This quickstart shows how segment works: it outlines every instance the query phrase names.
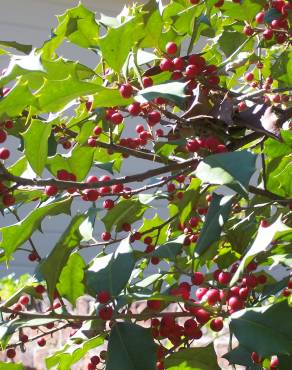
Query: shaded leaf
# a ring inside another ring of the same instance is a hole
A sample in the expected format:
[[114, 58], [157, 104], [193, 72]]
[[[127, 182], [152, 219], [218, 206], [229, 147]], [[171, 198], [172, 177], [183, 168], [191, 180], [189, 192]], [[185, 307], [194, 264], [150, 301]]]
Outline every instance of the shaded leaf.
[[185, 235], [180, 235], [177, 239], [171, 240], [157, 247], [153, 253], [151, 253], [151, 256], [153, 256], [157, 257], [161, 259], [166, 258], [173, 261], [177, 255], [181, 253], [184, 240], [185, 240]]

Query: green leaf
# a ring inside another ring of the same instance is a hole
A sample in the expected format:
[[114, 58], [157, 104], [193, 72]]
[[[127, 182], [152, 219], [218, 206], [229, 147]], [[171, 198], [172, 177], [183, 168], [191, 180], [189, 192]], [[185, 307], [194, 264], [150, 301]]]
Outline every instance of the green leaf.
[[92, 106], [94, 109], [100, 107], [124, 106], [131, 104], [135, 100], [132, 98], [128, 98], [126, 99], [122, 97], [118, 89], [99, 87], [99, 88], [98, 92], [94, 94], [93, 98], [93, 102]]
[[145, 35], [139, 44], [139, 48], [159, 48], [159, 40], [161, 36], [163, 25], [163, 21], [156, 2], [153, 0], [143, 6], [143, 11], [148, 12], [144, 16], [144, 29]]
[[132, 247], [129, 242], [129, 238], [122, 241], [114, 253], [102, 257], [98, 257], [93, 260], [88, 269], [86, 275], [87, 283], [87, 287], [90, 291], [92, 295], [95, 295], [101, 291], [108, 291], [113, 298], [118, 295], [126, 285], [128, 282], [135, 264], [135, 260]]
[[285, 225], [281, 222], [281, 215], [275, 222], [268, 227], [264, 227], [260, 226], [258, 230], [258, 233], [256, 237], [248, 251], [244, 256], [241, 261], [239, 266], [230, 283], [231, 286], [237, 281], [247, 265], [253, 260], [255, 256], [266, 251], [271, 248], [271, 243], [278, 232], [284, 231], [290, 229]]
[[256, 169], [255, 167], [256, 155], [246, 151], [239, 151], [241, 152], [224, 153], [207, 156], [198, 166], [194, 174], [205, 183], [220, 185], [226, 185], [235, 190], [246, 195], [247, 187], [252, 176]]
[[292, 155], [291, 153], [283, 157], [278, 157], [271, 160], [266, 167], [267, 179], [266, 183], [267, 187], [267, 190], [271, 191], [279, 195], [284, 197], [291, 198], [292, 196], [292, 183], [290, 179], [290, 175], [292, 170]]
[[119, 72], [123, 66], [127, 58], [130, 51], [136, 42], [140, 40], [144, 35], [144, 28], [141, 16], [131, 17], [119, 26], [115, 28], [110, 28], [105, 36], [100, 39], [100, 49], [102, 53], [103, 57], [108, 64], [114, 71]]
[[84, 274], [85, 263], [82, 257], [77, 253], [72, 253], [69, 258], [66, 265], [63, 268], [60, 275], [59, 282], [57, 285], [57, 289], [60, 295], [66, 298], [75, 308], [77, 298], [78, 298], [84, 294], [84, 286], [83, 282]]
[[230, 328], [238, 340], [240, 345], [242, 345], [248, 349], [256, 352], [263, 357], [268, 357], [275, 354], [286, 354], [288, 355], [292, 353], [292, 323], [291, 319], [292, 311], [292, 307], [288, 306], [287, 301], [282, 301], [282, 302], [271, 305], [258, 308], [251, 308], [240, 311], [232, 316], [231, 319]]
[[29, 54], [32, 50], [32, 45], [27, 45], [23, 44], [13, 41], [6, 41], [0, 40], [0, 45], [5, 47], [12, 48], [13, 48], [26, 54]]
[[143, 233], [149, 230], [153, 230], [148, 232], [143, 236], [145, 237], [150, 236], [157, 244], [161, 244], [165, 242], [167, 238], [167, 230], [169, 225], [164, 222], [156, 213], [155, 217], [151, 219], [144, 219], [143, 222], [142, 226], [137, 230], [141, 233]]
[[24, 370], [24, 368], [22, 364], [2, 362], [0, 362], [0, 370]]
[[270, 256], [270, 258], [273, 262], [272, 268], [273, 266], [277, 266], [280, 264], [284, 264], [282, 265], [289, 267], [287, 268], [292, 268], [292, 254], [278, 254]]
[[[47, 288], [48, 296], [52, 302], [55, 291], [56, 285], [58, 282], [61, 273], [75, 247], [77, 247], [82, 239], [82, 236], [79, 230], [80, 226], [87, 216], [83, 214], [84, 215], [76, 215], [71, 221], [69, 225], [53, 249], [47, 257], [40, 263], [39, 268], [39, 272], [41, 273], [47, 284]], [[78, 279], [78, 275], [76, 278]], [[68, 288], [67, 291], [68, 294]]]
[[224, 53], [226, 57], [228, 57], [234, 53], [242, 43], [246, 40], [246, 36], [242, 33], [241, 33], [234, 31], [230, 31], [224, 30], [222, 34], [218, 40], [218, 43], [221, 49]]
[[185, 90], [187, 83], [179, 82], [170, 82], [166, 83], [152, 86], [139, 91], [135, 98], [135, 99], [141, 103], [147, 102], [152, 100], [158, 97], [162, 97], [175, 103], [177, 106], [182, 107], [186, 101], [186, 97]]
[[94, 152], [94, 148], [85, 147], [79, 146], [75, 146], [69, 153], [64, 155], [58, 154], [52, 157], [49, 157], [46, 165], [49, 171], [55, 176], [57, 175], [57, 170], [64, 169], [71, 173], [75, 174], [77, 178], [77, 181], [83, 181], [87, 175], [92, 165]]
[[180, 235], [177, 239], [171, 240], [157, 247], [156, 250], [150, 255], [157, 257], [161, 259], [166, 258], [173, 261], [177, 255], [181, 253], [184, 240], [185, 240], [185, 235]]
[[220, 367], [218, 366], [216, 354], [212, 343], [206, 347], [194, 348], [183, 349], [173, 354], [166, 359], [165, 364], [165, 368], [168, 370], [220, 370]]
[[220, 239], [222, 229], [229, 216], [231, 209], [233, 201], [233, 196], [227, 196], [219, 195], [213, 192], [212, 199], [205, 221], [195, 248], [195, 257], [201, 256], [209, 249], [212, 244]]
[[262, 10], [264, 3], [260, 1], [249, 0], [245, 0], [240, 3], [236, 4], [236, 6], [235, 7], [233, 3], [225, 2], [222, 8], [223, 11], [225, 16], [230, 17], [234, 19], [239, 20], [251, 22], [256, 14], [260, 11]]
[[103, 222], [107, 231], [111, 231], [115, 225], [115, 231], [120, 232], [122, 229], [122, 225], [126, 222], [132, 224], [141, 218], [148, 207], [146, 204], [142, 204], [138, 199], [131, 198], [122, 200], [106, 213], [106, 215], [102, 218], [102, 222]]
[[28, 87], [28, 84], [23, 82], [20, 80], [4, 98], [0, 99], [0, 119], [3, 119], [16, 116], [20, 114], [25, 108], [31, 106], [31, 105], [35, 106], [37, 102], [36, 98], [32, 94]]
[[66, 79], [60, 80], [45, 80], [44, 84], [37, 92], [36, 96], [38, 100], [39, 107], [41, 112], [56, 112], [62, 109], [69, 103], [75, 99], [81, 96], [85, 96], [94, 94], [98, 92], [103, 89], [99, 85], [89, 82], [85, 82], [80, 80], [73, 75], [69, 75]]
[[93, 233], [95, 221], [97, 217], [97, 212], [101, 209], [97, 209], [94, 205], [93, 207], [89, 208], [87, 212], [86, 213], [86, 218], [80, 226], [79, 230], [82, 236], [82, 241], [89, 241], [93, 239]]
[[62, 213], [69, 214], [72, 200], [71, 198], [65, 199], [49, 203], [41, 204], [43, 205], [35, 209], [30, 213], [21, 221], [16, 224], [10, 226], [2, 227], [0, 230], [1, 235], [2, 233], [2, 239], [0, 244], [0, 248], [4, 250], [6, 259], [9, 260], [16, 249], [29, 239], [33, 232], [40, 227], [42, 220], [47, 216], [52, 216], [57, 215]]
[[264, 153], [270, 158], [274, 158], [281, 157], [287, 155], [289, 155], [292, 151], [292, 134], [291, 132], [282, 130], [281, 132], [281, 136], [284, 142], [280, 142], [274, 139], [270, 138], [265, 141], [264, 146]]
[[85, 356], [90, 350], [95, 349], [102, 345], [104, 341], [103, 337], [97, 336], [81, 343], [82, 344], [77, 344], [72, 342], [65, 345], [64, 348], [59, 351], [55, 352], [52, 356], [46, 358], [46, 366], [48, 370], [52, 368], [57, 366], [58, 370], [68, 370], [72, 369], [72, 365], [80, 360], [85, 357]]
[[151, 331], [135, 324], [124, 322], [117, 322], [111, 330], [108, 347], [108, 356], [106, 364], [106, 370], [156, 370], [156, 346], [151, 335]]
[[244, 366], [248, 366], [250, 370], [261, 370], [261, 367], [253, 362], [251, 358], [251, 355], [253, 351], [247, 350], [244, 346], [240, 345], [239, 346], [222, 356], [224, 358], [228, 360], [230, 364], [236, 364]]
[[30, 165], [34, 171], [37, 175], [41, 176], [47, 160], [48, 150], [48, 139], [51, 133], [51, 124], [35, 119], [31, 123], [28, 129], [23, 133], [25, 151], [25, 155]]

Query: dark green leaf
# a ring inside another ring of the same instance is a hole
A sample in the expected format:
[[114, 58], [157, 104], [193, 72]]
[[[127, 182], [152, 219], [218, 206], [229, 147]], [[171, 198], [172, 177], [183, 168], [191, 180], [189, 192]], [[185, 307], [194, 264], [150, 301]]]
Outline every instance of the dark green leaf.
[[231, 209], [233, 201], [233, 196], [228, 196], [218, 195], [215, 193], [213, 193], [212, 200], [202, 229], [196, 246], [195, 253], [195, 257], [202, 256], [208, 249], [212, 244], [220, 239], [221, 232], [224, 225], [229, 216]]
[[244, 194], [249, 183], [251, 177], [255, 171], [255, 167], [256, 155], [244, 150], [239, 152], [226, 153], [211, 155], [205, 158], [198, 166], [195, 172], [196, 176], [206, 183], [222, 185], [227, 185], [233, 189]]
[[250, 370], [261, 370], [261, 367], [253, 362], [251, 358], [251, 355], [253, 351], [248, 350], [248, 349], [241, 345], [240, 345], [223, 356], [223, 357], [228, 360], [230, 364], [235, 364], [244, 366], [248, 366]]
[[13, 48], [26, 54], [29, 54], [32, 50], [32, 45], [27, 45], [23, 44], [13, 41], [5, 41], [1, 40], [0, 43], [1, 46], [4, 46], [9, 48]]
[[258, 308], [253, 308], [242, 310], [232, 316], [230, 326], [232, 331], [238, 340], [240, 345], [242, 345], [251, 351], [256, 351], [261, 357], [267, 357], [276, 354], [292, 354], [292, 323], [291, 319], [292, 311], [292, 307], [288, 306], [287, 301], [283, 301], [272, 305]]
[[170, 260], [174, 260], [177, 255], [181, 253], [184, 240], [185, 240], [185, 235], [180, 235], [177, 239], [173, 240], [171, 240], [157, 247], [156, 250], [150, 255], [157, 257], [161, 259], [166, 258]]
[[95, 295], [101, 291], [108, 291], [113, 298], [118, 295], [128, 282], [135, 264], [135, 260], [132, 247], [129, 242], [129, 238], [122, 241], [114, 253], [103, 257], [98, 257], [93, 260], [88, 269], [86, 276], [87, 282], [87, 286], [89, 289], [91, 294]]
[[219, 370], [220, 368], [217, 362], [217, 358], [216, 354], [214, 350], [213, 343], [205, 347], [183, 349], [173, 354], [166, 359], [165, 364], [165, 368], [168, 370]]
[[224, 53], [226, 57], [228, 57], [235, 52], [242, 43], [246, 40], [246, 36], [244, 34], [237, 32], [224, 30], [221, 36], [218, 40], [221, 49]]
[[132, 323], [118, 322], [112, 328], [108, 346], [108, 358], [106, 364], [106, 370], [156, 370], [156, 346], [152, 338], [150, 330]]

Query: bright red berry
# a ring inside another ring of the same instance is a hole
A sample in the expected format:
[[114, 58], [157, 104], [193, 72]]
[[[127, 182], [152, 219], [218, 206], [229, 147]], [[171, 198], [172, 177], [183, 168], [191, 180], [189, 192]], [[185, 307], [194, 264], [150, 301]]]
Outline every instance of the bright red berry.
[[25, 306], [29, 304], [30, 298], [29, 300], [29, 296], [25, 295], [24, 295], [20, 297], [18, 301], [19, 303]]
[[6, 148], [0, 148], [0, 159], [2, 160], [6, 160], [8, 159], [10, 155], [10, 151]]
[[260, 364], [262, 362], [262, 358], [256, 353], [258, 352], [252, 352], [251, 357], [252, 361], [257, 364]]
[[151, 125], [151, 127], [155, 125], [160, 122], [161, 118], [161, 114], [157, 111], [153, 111], [148, 114], [148, 123], [150, 127]]
[[267, 40], [271, 40], [273, 37], [273, 30], [271, 29], [266, 29], [263, 33], [263, 35], [262, 33], [264, 39]]
[[223, 285], [225, 285], [229, 284], [229, 281], [230, 283], [232, 277], [231, 273], [227, 272], [221, 272], [218, 277], [218, 282]]
[[239, 102], [237, 106], [239, 112], [246, 110], [247, 106], [245, 102]]
[[142, 78], [143, 85], [145, 89], [146, 88], [149, 87], [153, 85], [153, 81], [151, 77], [145, 76]]
[[176, 54], [178, 49], [177, 44], [174, 42], [169, 42], [166, 44], [166, 48], [165, 49], [168, 54]]
[[214, 319], [210, 322], [210, 327], [213, 331], [218, 332], [222, 330], [223, 328], [223, 319], [220, 317], [218, 317]]
[[262, 10], [262, 12], [258, 12], [260, 13], [256, 14], [255, 19], [257, 23], [263, 23], [264, 21], [265, 14]]
[[254, 78], [254, 74], [251, 72], [247, 72], [249, 73], [246, 73], [244, 77], [245, 77], [245, 80], [249, 82], [253, 80]]
[[141, 111], [141, 107], [139, 102], [135, 102], [133, 103], [128, 106], [128, 110], [131, 115], [133, 116], [137, 116], [139, 115]]
[[245, 26], [243, 30], [244, 34], [247, 36], [252, 36], [254, 32], [254, 29], [250, 26]]
[[115, 205], [113, 200], [111, 199], [106, 199], [103, 203], [103, 208], [109, 210], [113, 208], [114, 206]]
[[52, 185], [49, 185], [45, 187], [45, 194], [48, 196], [54, 196], [58, 193], [58, 189], [57, 187]]
[[129, 84], [123, 84], [122, 86], [121, 84], [120, 90], [119, 88], [120, 93], [123, 98], [127, 98], [126, 99], [131, 97], [133, 93], [133, 87]]
[[35, 290], [37, 294], [43, 294], [46, 290], [44, 286], [42, 285], [37, 285], [35, 288]]
[[111, 239], [111, 235], [110, 232], [103, 232], [101, 235], [102, 240], [105, 241], [105, 242], [110, 240]]
[[172, 61], [171, 59], [163, 58], [160, 63], [160, 65], [159, 65], [161, 70], [164, 71], [172, 71], [174, 70], [174, 66]]

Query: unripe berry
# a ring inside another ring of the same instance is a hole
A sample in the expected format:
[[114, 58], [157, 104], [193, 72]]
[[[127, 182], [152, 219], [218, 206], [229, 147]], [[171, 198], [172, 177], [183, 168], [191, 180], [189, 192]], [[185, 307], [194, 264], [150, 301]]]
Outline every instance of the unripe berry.
[[178, 49], [177, 44], [174, 42], [169, 42], [166, 44], [166, 48], [165, 49], [168, 54], [176, 54], [176, 53]]

